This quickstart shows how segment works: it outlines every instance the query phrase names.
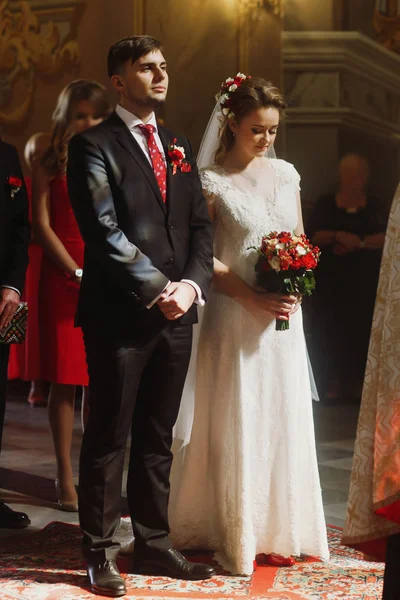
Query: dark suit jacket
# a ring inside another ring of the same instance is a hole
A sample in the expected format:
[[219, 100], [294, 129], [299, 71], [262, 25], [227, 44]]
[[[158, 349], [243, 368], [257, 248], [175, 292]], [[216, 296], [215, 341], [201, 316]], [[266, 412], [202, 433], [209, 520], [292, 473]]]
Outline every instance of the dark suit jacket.
[[[152, 167], [123, 121], [114, 112], [105, 122], [74, 137], [69, 144], [67, 173], [70, 198], [86, 248], [84, 270], [76, 324], [83, 326], [93, 325], [121, 331], [131, 336], [141, 330], [160, 329], [167, 323], [157, 305], [150, 309], [145, 308], [164, 288], [169, 280], [190, 279], [197, 283], [206, 298], [212, 274], [212, 244], [213, 232], [190, 144], [185, 138], [178, 137], [177, 144], [184, 147], [187, 161], [192, 164], [192, 172], [173, 172], [167, 158], [167, 203], [163, 202]], [[163, 127], [159, 127], [159, 133], [167, 157], [167, 147], [175, 136]], [[178, 321], [182, 324], [192, 324], [198, 319], [195, 305]]]
[[[17, 152], [14, 147], [0, 140], [0, 286], [5, 285], [15, 288], [22, 292], [24, 284], [26, 270], [28, 263], [28, 249], [30, 238], [30, 231], [27, 194]], [[23, 182], [20, 190], [16, 192], [13, 199], [11, 193], [12, 189], [8, 180], [11, 175], [18, 178]]]

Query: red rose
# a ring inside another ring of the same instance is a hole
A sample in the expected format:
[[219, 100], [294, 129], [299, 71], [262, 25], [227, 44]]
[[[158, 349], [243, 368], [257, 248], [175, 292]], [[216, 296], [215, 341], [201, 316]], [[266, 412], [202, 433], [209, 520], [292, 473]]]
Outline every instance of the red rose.
[[13, 176], [9, 176], [8, 181], [8, 183], [11, 187], [16, 188], [20, 188], [22, 185], [22, 180], [17, 177]]
[[296, 270], [304, 268], [304, 266], [302, 260], [299, 258], [295, 258], [292, 263], [292, 269]]
[[174, 161], [180, 161], [184, 158], [184, 154], [179, 150], [177, 148], [173, 148], [175, 149], [169, 150], [168, 154], [171, 160]]
[[308, 253], [301, 258], [304, 268], [309, 269], [313, 269], [317, 266], [317, 262], [315, 258], [312, 253]]

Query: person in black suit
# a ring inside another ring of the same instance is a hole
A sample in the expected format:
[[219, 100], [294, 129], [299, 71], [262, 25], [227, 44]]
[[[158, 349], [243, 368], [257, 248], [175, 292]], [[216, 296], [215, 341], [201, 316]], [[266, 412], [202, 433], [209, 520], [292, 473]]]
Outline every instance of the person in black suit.
[[[0, 330], [6, 328], [10, 322], [19, 304], [25, 278], [25, 274], [28, 263], [28, 249], [30, 238], [30, 231], [27, 194], [17, 152], [14, 147], [0, 140]], [[9, 354], [9, 345], [0, 344], [0, 450], [1, 445], [6, 403], [7, 369]], [[14, 511], [0, 500], [0, 528], [23, 528], [31, 524], [28, 516], [24, 513]]]
[[115, 563], [120, 545], [113, 541], [120, 519], [120, 497], [126, 441], [131, 432], [131, 447], [127, 489], [129, 507], [135, 538], [133, 568], [136, 573], [163, 575], [186, 579], [204, 579], [214, 575], [213, 567], [189, 562], [173, 548], [169, 539], [168, 510], [172, 431], [178, 412], [191, 352], [192, 326], [197, 320], [196, 303], [204, 304], [212, 275], [213, 264], [212, 247], [213, 232], [190, 144], [186, 138], [175, 135], [156, 123], [154, 110], [165, 102], [168, 85], [167, 67], [160, 42], [149, 36], [133, 36], [117, 42], [109, 50], [108, 69], [111, 81], [120, 98], [116, 111], [101, 124], [73, 138], [69, 144], [67, 177], [71, 201], [86, 247], [77, 322], [83, 328], [89, 373], [89, 417], [82, 444], [80, 463], [79, 496], [80, 523], [84, 533], [84, 549], [92, 592], [110, 596], [122, 596], [127, 590]]

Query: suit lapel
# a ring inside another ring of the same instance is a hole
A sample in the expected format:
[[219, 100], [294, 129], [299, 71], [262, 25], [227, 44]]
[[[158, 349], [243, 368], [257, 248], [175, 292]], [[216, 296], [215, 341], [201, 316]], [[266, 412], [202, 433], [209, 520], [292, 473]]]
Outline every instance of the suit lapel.
[[159, 135], [162, 143], [165, 155], [166, 160], [167, 182], [167, 201], [166, 203], [167, 207], [167, 211], [170, 212], [171, 208], [171, 204], [173, 196], [174, 184], [175, 184], [174, 177], [172, 173], [172, 166], [169, 160], [168, 155], [168, 147], [171, 142], [164, 128], [159, 125], [158, 128]]
[[133, 136], [123, 121], [119, 118], [117, 114], [113, 113], [109, 119], [110, 124], [118, 142], [133, 158], [141, 169], [148, 180], [163, 211], [166, 212], [166, 207], [162, 197], [160, 191], [154, 172], [151, 165]]

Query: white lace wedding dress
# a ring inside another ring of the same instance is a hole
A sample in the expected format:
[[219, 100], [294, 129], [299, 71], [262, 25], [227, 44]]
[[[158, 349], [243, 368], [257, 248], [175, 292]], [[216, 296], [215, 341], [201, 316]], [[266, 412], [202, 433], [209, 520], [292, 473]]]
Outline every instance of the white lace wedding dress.
[[[194, 420], [190, 443], [184, 450], [184, 462], [181, 455], [175, 458], [171, 480], [170, 522], [172, 542], [180, 549], [215, 549], [219, 562], [233, 573], [248, 574], [253, 573], [253, 560], [258, 553], [278, 553], [285, 556], [305, 554], [325, 559], [329, 557], [316, 455], [309, 375], [301, 309], [290, 318], [290, 331], [276, 332], [274, 319], [264, 315], [252, 315], [229, 297], [211, 291], [203, 316], [197, 356]], [[298, 223], [296, 193], [299, 188], [299, 175], [291, 164], [279, 159], [265, 159], [267, 180], [272, 182], [270, 191], [263, 185], [255, 187], [242, 177], [245, 187], [239, 188], [236, 180], [219, 167], [204, 170], [201, 175], [204, 191], [214, 198], [216, 211], [214, 255], [251, 285], [255, 284], [254, 266], [258, 255], [248, 247], [260, 244], [261, 237], [273, 230], [292, 231]]]

